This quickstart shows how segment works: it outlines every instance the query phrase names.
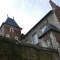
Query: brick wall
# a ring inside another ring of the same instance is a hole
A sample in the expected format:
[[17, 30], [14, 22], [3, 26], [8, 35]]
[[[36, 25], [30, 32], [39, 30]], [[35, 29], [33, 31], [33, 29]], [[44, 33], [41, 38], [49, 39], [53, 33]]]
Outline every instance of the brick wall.
[[[20, 41], [21, 37], [21, 29], [8, 25], [4, 24], [4, 35], [5, 37], [7, 33], [8, 34], [10, 35], [10, 38], [15, 39], [15, 36], [17, 36]], [[14, 32], [10, 32], [10, 30], [11, 26], [14, 30]]]
[[57, 6], [55, 11], [54, 11], [57, 17], [59, 22], [60, 22], [60, 7]]

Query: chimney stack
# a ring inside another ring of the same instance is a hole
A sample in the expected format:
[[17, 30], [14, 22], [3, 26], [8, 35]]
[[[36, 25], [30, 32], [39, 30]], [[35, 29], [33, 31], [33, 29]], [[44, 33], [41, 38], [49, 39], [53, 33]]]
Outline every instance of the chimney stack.
[[51, 0], [49, 1], [51, 6], [53, 10], [56, 9], [57, 5], [53, 2]]

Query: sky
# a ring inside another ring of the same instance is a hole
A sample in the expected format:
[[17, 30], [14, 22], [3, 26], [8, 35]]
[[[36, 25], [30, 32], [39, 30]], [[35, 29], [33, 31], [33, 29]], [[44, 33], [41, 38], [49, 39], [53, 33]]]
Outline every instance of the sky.
[[[0, 27], [2, 23], [6, 21], [7, 17], [7, 13], [9, 17], [12, 18], [14, 17], [14, 19], [17, 23], [22, 29], [22, 33], [26, 34], [36, 23], [37, 25], [37, 22], [41, 20], [48, 12], [52, 9], [50, 3], [49, 5], [49, 0], [0, 0]], [[54, 2], [58, 5], [60, 6], [60, 4], [59, 0], [51, 0]]]

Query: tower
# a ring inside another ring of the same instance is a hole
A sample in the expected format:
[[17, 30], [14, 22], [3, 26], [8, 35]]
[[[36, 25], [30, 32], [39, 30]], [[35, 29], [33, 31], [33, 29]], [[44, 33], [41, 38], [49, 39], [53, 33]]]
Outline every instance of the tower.
[[20, 28], [16, 22], [15, 21], [15, 20], [9, 17], [8, 16], [6, 20], [3, 24], [2, 22], [1, 29], [1, 34], [2, 36], [12, 38], [14, 40], [21, 40], [21, 32], [22, 28]]

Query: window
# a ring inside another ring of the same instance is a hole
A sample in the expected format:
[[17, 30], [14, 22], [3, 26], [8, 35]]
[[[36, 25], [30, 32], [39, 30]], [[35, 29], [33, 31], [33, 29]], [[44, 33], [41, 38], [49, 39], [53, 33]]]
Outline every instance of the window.
[[10, 32], [14, 32], [14, 29], [12, 28], [10, 28]]
[[5, 36], [10, 38], [9, 34], [5, 34], [7, 35]]
[[19, 37], [15, 36], [15, 40], [18, 40], [18, 38]]
[[44, 33], [44, 32], [47, 27], [46, 24], [41, 30], [42, 33]]
[[35, 34], [32, 36], [33, 42], [33, 44], [37, 44], [38, 43], [38, 39], [37, 34]]

